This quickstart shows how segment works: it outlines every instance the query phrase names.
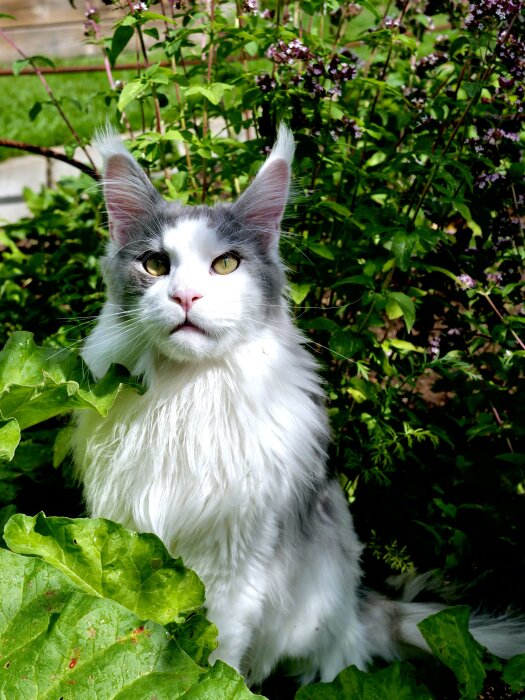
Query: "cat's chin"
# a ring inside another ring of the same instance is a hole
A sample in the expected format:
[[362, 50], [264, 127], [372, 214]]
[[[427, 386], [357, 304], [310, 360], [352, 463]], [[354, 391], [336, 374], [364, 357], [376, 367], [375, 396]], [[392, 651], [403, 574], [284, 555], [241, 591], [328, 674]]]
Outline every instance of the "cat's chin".
[[192, 323], [184, 323], [177, 327], [170, 333], [169, 337], [158, 342], [158, 348], [162, 355], [168, 359], [174, 361], [196, 361], [208, 359], [219, 356], [220, 354], [219, 342], [207, 331]]

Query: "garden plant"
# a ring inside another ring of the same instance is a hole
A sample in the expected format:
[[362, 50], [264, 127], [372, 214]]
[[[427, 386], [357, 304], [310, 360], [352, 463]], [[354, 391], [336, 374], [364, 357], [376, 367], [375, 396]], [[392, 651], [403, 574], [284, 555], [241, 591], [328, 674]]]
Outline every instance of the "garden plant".
[[[525, 406], [520, 389], [525, 370], [523, 115], [525, 55], [525, 4], [517, 0], [428, 0], [264, 2], [86, 1], [85, 40], [99, 46], [108, 84], [69, 96], [39, 70], [53, 62], [13, 43], [7, 15], [0, 16], [0, 36], [21, 52], [12, 71], [33, 67], [35, 96], [25, 122], [27, 143], [55, 112], [64, 125], [66, 159], [88, 146], [88, 136], [68, 118], [72, 98], [93, 132], [108, 121], [122, 131], [128, 146], [166, 198], [192, 204], [233, 198], [242, 191], [267, 155], [280, 122], [290, 125], [297, 143], [293, 197], [287, 212], [281, 247], [289, 271], [291, 307], [325, 378], [332, 429], [331, 463], [346, 491], [360, 539], [368, 544], [362, 557], [368, 586], [391, 594], [384, 581], [403, 587], [415, 572], [433, 572], [428, 595], [451, 606], [420, 625], [435, 656], [362, 671], [349, 667], [331, 684], [313, 684], [297, 691], [297, 699], [525, 698], [525, 654], [505, 662], [490, 655], [468, 634], [469, 605], [501, 613], [525, 610]], [[207, 665], [217, 632], [205, 617], [203, 587], [196, 575], [170, 556], [154, 535], [133, 533], [109, 521], [86, 518], [68, 454], [72, 410], [109, 411], [118, 392], [143, 390], [119, 365], [96, 383], [79, 357], [80, 346], [105, 297], [96, 261], [108, 233], [96, 168], [89, 150], [82, 173], [37, 192], [24, 192], [31, 215], [0, 229], [0, 331], [4, 348], [0, 355], [0, 518], [5, 525], [0, 578], [0, 695], [7, 698], [249, 698], [254, 692], [270, 698], [293, 698], [296, 690], [281, 670], [262, 688], [247, 689], [241, 676], [224, 664]], [[99, 15], [103, 5], [114, 11], [111, 31], [103, 30]], [[121, 58], [138, 63], [136, 71], [117, 72]]]

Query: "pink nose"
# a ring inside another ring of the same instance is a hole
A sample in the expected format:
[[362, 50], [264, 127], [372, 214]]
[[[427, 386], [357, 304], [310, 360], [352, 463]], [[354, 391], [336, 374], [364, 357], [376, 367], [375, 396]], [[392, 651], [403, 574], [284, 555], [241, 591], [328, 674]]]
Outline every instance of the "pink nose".
[[202, 298], [202, 295], [197, 292], [193, 290], [185, 290], [183, 291], [179, 290], [172, 295], [172, 299], [181, 306], [186, 313], [198, 299]]

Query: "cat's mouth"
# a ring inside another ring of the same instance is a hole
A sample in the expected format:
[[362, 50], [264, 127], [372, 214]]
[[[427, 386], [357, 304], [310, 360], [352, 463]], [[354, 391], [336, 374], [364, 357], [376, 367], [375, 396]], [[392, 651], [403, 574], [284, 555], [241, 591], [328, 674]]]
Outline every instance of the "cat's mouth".
[[187, 320], [182, 323], [176, 326], [171, 332], [172, 335], [178, 332], [186, 333], [187, 332], [191, 333], [195, 332], [207, 335], [207, 332], [202, 328], [191, 322]]

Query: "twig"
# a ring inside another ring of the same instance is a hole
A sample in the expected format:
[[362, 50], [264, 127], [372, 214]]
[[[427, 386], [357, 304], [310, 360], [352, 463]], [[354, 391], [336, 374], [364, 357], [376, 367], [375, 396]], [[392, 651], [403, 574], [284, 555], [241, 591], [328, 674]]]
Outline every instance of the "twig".
[[86, 174], [97, 180], [101, 178], [96, 168], [90, 166], [82, 162], [49, 148], [12, 140], [0, 138], [0, 146], [25, 151], [64, 162], [80, 170]]

